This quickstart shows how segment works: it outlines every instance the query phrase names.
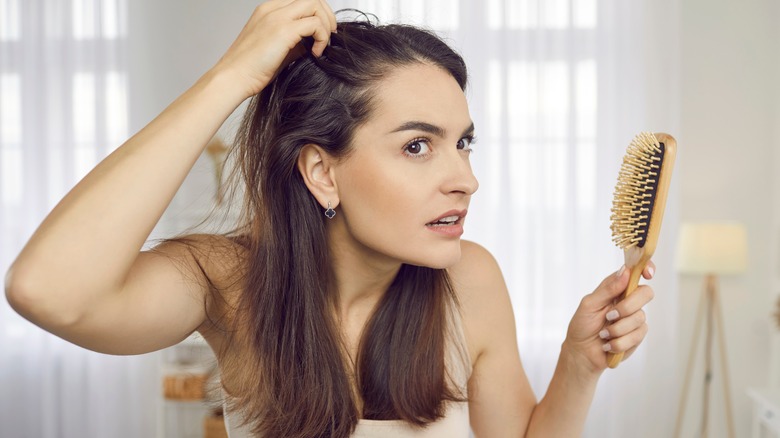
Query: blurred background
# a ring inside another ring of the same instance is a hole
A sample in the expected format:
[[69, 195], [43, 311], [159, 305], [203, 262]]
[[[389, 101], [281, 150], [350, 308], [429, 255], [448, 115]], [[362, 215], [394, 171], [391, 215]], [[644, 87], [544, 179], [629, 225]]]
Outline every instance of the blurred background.
[[[471, 73], [467, 96], [479, 139], [471, 161], [481, 187], [472, 200], [465, 237], [486, 246], [499, 260], [512, 297], [523, 364], [538, 398], [543, 397], [571, 316], [584, 295], [623, 263], [623, 254], [611, 242], [609, 219], [613, 190], [626, 146], [641, 131], [667, 132], [678, 139], [678, 158], [656, 256], [655, 299], [647, 309], [650, 334], [631, 359], [603, 376], [586, 425], [585, 437], [747, 436], [780, 437], [780, 275], [780, 46], [780, 4], [771, 0], [482, 0], [331, 0], [333, 9], [354, 8], [377, 15], [380, 21], [419, 24], [442, 34], [464, 57]], [[221, 57], [258, 3], [244, 0], [0, 0], [0, 273], [7, 268], [45, 215], [92, 167], [151, 120]], [[214, 414], [200, 389], [214, 367], [206, 345], [195, 337], [164, 351], [134, 357], [114, 357], [87, 351], [46, 333], [17, 315], [0, 299], [0, 437], [156, 437], [215, 436], [203, 419]], [[166, 237], [198, 222], [213, 208], [221, 209], [216, 168], [235, 131], [241, 108], [227, 122], [191, 173], [151, 237]], [[703, 254], [747, 254], [730, 267], [685, 264], [706, 243], [727, 242], [722, 228], [698, 241], [682, 237], [703, 223], [730, 223], [737, 242]], [[722, 313], [700, 311], [702, 296], [716, 297]], [[717, 274], [717, 293], [703, 294], [707, 274]]]

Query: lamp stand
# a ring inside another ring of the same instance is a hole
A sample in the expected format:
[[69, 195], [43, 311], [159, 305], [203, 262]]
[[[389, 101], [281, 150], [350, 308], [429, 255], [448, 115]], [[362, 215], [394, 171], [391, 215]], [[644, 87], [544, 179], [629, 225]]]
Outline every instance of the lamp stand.
[[717, 287], [717, 279], [715, 275], [707, 274], [705, 282], [705, 288], [700, 299], [694, 329], [694, 334], [691, 344], [685, 378], [683, 385], [679, 410], [676, 422], [674, 437], [679, 438], [683, 421], [691, 375], [695, 358], [695, 353], [701, 332], [702, 318], [706, 308], [706, 333], [705, 356], [705, 376], [703, 394], [703, 407], [701, 423], [701, 437], [708, 437], [710, 387], [713, 375], [712, 368], [712, 346], [713, 322], [718, 339], [721, 365], [723, 376], [723, 384], [726, 408], [726, 419], [730, 438], [735, 436], [734, 431], [731, 399], [729, 374], [727, 366], [722, 313]]

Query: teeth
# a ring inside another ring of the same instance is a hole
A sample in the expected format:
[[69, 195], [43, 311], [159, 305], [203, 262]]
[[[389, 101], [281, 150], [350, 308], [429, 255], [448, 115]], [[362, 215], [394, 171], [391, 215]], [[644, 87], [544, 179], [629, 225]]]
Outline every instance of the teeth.
[[459, 217], [460, 216], [452, 216], [444, 218], [443, 218], [437, 221], [427, 224], [429, 226], [443, 226], [452, 225], [458, 221]]

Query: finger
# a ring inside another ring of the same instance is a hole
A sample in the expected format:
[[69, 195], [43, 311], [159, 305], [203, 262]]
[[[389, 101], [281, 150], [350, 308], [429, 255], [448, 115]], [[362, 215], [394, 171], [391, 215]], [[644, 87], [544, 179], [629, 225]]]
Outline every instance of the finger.
[[637, 329], [646, 322], [646, 314], [642, 309], [625, 317], [606, 327], [600, 332], [599, 336], [603, 339], [607, 340], [608, 339], [618, 338], [626, 335]]
[[307, 23], [305, 28], [311, 25], [310, 19], [315, 18], [319, 21], [320, 29], [312, 30], [306, 34], [301, 34], [302, 37], [309, 36], [314, 36], [315, 41], [311, 52], [317, 56], [321, 55], [328, 43], [331, 31], [331, 25], [327, 10], [323, 6], [320, 0], [295, 0], [284, 8], [277, 11], [289, 20], [294, 22], [303, 21]]
[[[328, 40], [325, 41], [325, 46], [327, 46], [330, 35], [333, 29], [333, 25], [331, 21], [330, 15], [332, 15], [330, 8], [323, 4], [322, 0], [315, 0], [315, 14], [313, 14], [322, 20], [322, 24], [328, 35]], [[322, 51], [319, 52], [321, 55]], [[324, 47], [321, 49], [324, 50]]]
[[323, 28], [325, 29], [327, 36], [327, 40], [326, 38], [325, 44], [327, 47], [330, 36], [333, 31], [332, 23], [329, 16], [329, 12], [325, 10], [320, 8], [317, 13], [317, 15], [321, 20], [323, 24]]
[[297, 28], [298, 32], [301, 37], [313, 36], [314, 42], [311, 52], [316, 56], [321, 56], [326, 46], [329, 39], [330, 32], [323, 27], [320, 17], [311, 16], [295, 21], [294, 24], [298, 26]]
[[267, 14], [268, 13], [282, 8], [292, 3], [297, 0], [268, 0], [259, 5], [257, 9]]
[[318, 12], [322, 10], [322, 5], [320, 0], [295, 0], [289, 1], [284, 6], [280, 7], [274, 11], [287, 19], [291, 21], [316, 16]]
[[334, 12], [332, 8], [326, 0], [321, 0], [324, 9], [323, 9], [326, 13], [329, 22], [331, 27], [330, 28], [333, 33], [337, 30], [337, 20]]
[[261, 20], [291, 4], [294, 0], [270, 0], [257, 5], [254, 10], [242, 32], [255, 28]]
[[654, 298], [654, 290], [649, 286], [645, 285], [641, 285], [636, 288], [633, 293], [619, 303], [615, 305], [614, 309], [607, 313], [606, 317], [610, 321], [615, 321], [624, 316], [630, 315], [640, 310]]
[[603, 348], [605, 352], [617, 353], [626, 352], [638, 346], [644, 339], [648, 331], [648, 327], [646, 322], [635, 330], [623, 336], [612, 339], [605, 343]]
[[604, 279], [594, 292], [583, 299], [583, 303], [590, 308], [587, 310], [596, 311], [602, 309], [612, 304], [613, 300], [626, 290], [630, 276], [630, 270], [623, 265], [620, 270]]
[[643, 277], [648, 280], [653, 278], [655, 273], [656, 267], [654, 263], [653, 263], [652, 260], [648, 261], [643, 271]]

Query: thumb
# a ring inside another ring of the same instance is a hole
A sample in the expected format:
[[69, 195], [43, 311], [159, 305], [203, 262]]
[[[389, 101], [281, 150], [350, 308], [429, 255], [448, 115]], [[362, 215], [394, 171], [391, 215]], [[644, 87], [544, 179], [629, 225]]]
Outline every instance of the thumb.
[[594, 304], [602, 308], [612, 304], [614, 300], [626, 290], [630, 277], [630, 270], [624, 264], [617, 272], [605, 278], [593, 293]]

